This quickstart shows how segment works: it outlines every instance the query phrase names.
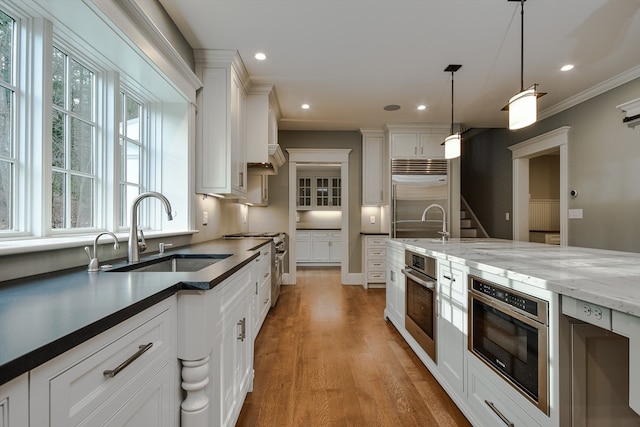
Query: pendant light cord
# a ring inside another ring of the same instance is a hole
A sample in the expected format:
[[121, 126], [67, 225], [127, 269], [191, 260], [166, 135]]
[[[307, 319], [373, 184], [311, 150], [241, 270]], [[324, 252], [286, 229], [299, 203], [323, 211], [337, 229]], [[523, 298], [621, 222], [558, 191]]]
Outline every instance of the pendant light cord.
[[454, 71], [452, 71], [451, 74], [452, 78], [451, 83], [451, 130], [451, 135], [453, 135], [454, 121]]
[[524, 1], [526, 0], [521, 0], [521, 56], [520, 60], [521, 70], [521, 92], [524, 91], [524, 79], [523, 75], [524, 63]]

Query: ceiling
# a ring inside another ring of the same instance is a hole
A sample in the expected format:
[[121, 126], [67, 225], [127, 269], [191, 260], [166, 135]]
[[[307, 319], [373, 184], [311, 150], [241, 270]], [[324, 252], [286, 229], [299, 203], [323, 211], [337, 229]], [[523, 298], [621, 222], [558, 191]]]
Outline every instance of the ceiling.
[[[454, 75], [454, 121], [468, 128], [507, 127], [508, 113], [501, 110], [511, 96], [520, 91], [520, 2], [505, 0], [159, 0], [194, 49], [237, 49], [254, 84], [275, 84], [282, 115], [278, 128], [285, 130], [356, 130], [362, 128], [382, 128], [385, 124], [451, 123], [451, 73], [443, 71], [450, 63], [463, 65]], [[524, 87], [539, 83], [539, 91], [548, 93], [539, 99], [539, 113], [543, 116], [607, 81], [624, 82], [640, 76], [640, 0], [530, 0], [524, 4]], [[402, 107], [396, 111], [385, 111], [383, 107], [392, 103]], [[258, 50], [268, 56], [264, 62], [253, 58]], [[571, 71], [562, 72], [559, 67], [570, 63], [576, 67]], [[423, 112], [416, 109], [419, 103], [428, 106]], [[299, 107], [304, 103], [311, 105], [307, 111]]]

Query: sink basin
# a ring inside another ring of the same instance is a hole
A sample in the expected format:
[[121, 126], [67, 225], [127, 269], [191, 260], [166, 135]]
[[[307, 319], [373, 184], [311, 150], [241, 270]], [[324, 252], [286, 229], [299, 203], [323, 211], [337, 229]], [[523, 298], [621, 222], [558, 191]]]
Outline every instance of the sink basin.
[[155, 259], [142, 261], [137, 263], [115, 268], [107, 271], [114, 272], [193, 272], [201, 270], [222, 260], [231, 256], [233, 254], [177, 254], [169, 256]]

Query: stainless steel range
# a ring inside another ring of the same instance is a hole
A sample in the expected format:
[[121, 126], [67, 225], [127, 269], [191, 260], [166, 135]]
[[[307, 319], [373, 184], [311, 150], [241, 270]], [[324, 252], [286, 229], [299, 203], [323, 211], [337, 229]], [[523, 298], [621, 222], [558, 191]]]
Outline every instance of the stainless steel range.
[[286, 234], [281, 232], [244, 232], [242, 233], [238, 233], [226, 235], [223, 237], [227, 239], [256, 238], [270, 238], [273, 242], [271, 261], [271, 308], [276, 305], [281, 289], [284, 260], [287, 252], [286, 238]]

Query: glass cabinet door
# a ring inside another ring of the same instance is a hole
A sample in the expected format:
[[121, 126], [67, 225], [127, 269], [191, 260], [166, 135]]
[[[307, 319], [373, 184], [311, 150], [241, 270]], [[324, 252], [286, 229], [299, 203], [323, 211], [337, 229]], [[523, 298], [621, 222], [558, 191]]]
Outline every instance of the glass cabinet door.
[[331, 205], [334, 206], [341, 206], [341, 178], [332, 178], [331, 181]]
[[310, 177], [299, 177], [298, 180], [298, 195], [297, 199], [298, 207], [303, 207], [310, 208], [312, 205], [312, 197], [311, 193], [312, 189], [312, 182]]
[[317, 177], [316, 180], [316, 206], [329, 206], [329, 178]]

